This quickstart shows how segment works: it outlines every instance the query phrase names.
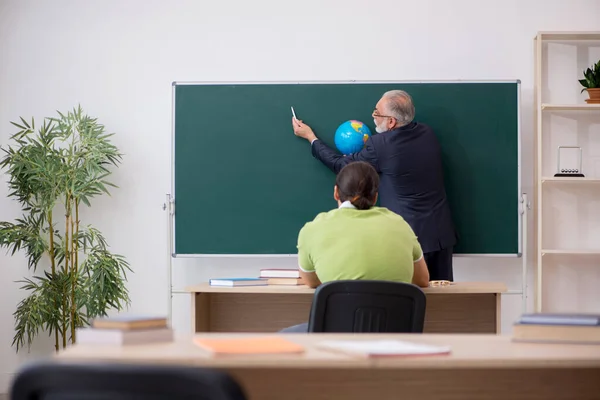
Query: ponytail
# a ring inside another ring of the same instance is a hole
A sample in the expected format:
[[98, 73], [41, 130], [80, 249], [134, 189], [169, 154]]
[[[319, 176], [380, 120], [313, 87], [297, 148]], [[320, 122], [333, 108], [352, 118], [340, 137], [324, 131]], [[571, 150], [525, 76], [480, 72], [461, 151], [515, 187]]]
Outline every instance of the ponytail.
[[361, 210], [365, 210], [370, 208], [375, 205], [374, 204], [373, 200], [370, 200], [364, 197], [355, 196], [351, 201], [352, 205], [354, 205], [357, 209]]

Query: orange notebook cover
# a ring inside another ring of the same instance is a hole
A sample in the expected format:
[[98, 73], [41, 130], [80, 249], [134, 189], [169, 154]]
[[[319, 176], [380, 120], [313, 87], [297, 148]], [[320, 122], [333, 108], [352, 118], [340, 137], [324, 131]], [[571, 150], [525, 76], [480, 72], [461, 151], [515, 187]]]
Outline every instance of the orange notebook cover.
[[304, 352], [303, 346], [297, 344], [276, 336], [271, 336], [267, 337], [241, 338], [220, 339], [194, 338], [194, 343], [203, 348], [216, 354], [269, 354], [292, 353], [300, 353]]

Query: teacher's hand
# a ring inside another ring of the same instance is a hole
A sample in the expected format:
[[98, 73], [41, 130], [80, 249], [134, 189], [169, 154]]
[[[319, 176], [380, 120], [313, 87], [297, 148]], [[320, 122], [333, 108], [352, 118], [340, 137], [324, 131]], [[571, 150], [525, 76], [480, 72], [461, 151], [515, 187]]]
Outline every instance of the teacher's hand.
[[294, 133], [297, 136], [305, 139], [311, 142], [317, 138], [313, 131], [311, 127], [305, 124], [300, 120], [292, 118], [292, 125]]

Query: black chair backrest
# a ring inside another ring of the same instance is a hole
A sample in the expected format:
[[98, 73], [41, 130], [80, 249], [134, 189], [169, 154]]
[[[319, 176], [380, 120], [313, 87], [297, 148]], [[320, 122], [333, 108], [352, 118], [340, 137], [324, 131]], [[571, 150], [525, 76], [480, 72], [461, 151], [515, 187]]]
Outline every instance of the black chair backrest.
[[48, 362], [34, 363], [21, 369], [11, 384], [10, 400], [114, 400], [137, 399], [142, 400], [183, 399], [214, 400], [246, 400], [244, 392], [235, 380], [226, 373], [221, 371], [188, 367], [89, 363], [83, 364]]
[[344, 280], [328, 282], [321, 285], [315, 291], [309, 319], [308, 332], [368, 333], [386, 332], [393, 333], [423, 333], [426, 304], [426, 297], [423, 291], [416, 285], [405, 283], [385, 281]]

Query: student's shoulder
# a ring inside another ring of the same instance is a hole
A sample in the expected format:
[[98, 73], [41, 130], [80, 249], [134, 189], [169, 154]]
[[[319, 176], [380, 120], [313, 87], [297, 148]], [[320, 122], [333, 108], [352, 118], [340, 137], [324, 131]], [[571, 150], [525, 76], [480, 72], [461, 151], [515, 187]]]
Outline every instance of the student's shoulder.
[[404, 218], [398, 214], [397, 214], [385, 207], [377, 206], [371, 208], [374, 212], [383, 217], [391, 219], [401, 221], [399, 220], [404, 221]]
[[403, 225], [410, 226], [409, 225], [404, 218], [400, 215], [384, 207], [373, 207], [374, 211], [382, 218], [393, 223], [398, 223]]
[[325, 223], [336, 215], [336, 211], [338, 211], [337, 209], [325, 212], [318, 213], [313, 220], [306, 223], [304, 225], [301, 231], [305, 231], [310, 230], [317, 228], [324, 223]]

